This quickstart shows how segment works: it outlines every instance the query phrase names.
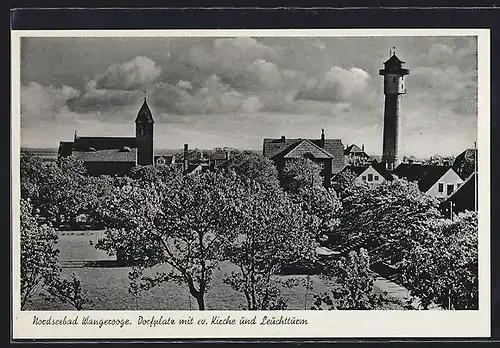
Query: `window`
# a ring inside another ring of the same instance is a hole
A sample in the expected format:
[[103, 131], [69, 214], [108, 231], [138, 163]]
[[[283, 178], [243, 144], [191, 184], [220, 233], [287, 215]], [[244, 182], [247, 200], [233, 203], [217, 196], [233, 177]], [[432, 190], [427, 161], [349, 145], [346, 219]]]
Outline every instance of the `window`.
[[374, 179], [375, 181], [379, 181], [379, 176], [377, 175], [375, 175]]
[[443, 183], [439, 183], [438, 186], [438, 192], [442, 193], [444, 190], [444, 185]]
[[362, 176], [362, 180], [365, 181], [366, 181], [366, 176]]
[[373, 181], [373, 174], [368, 174], [368, 181], [371, 182]]
[[447, 187], [447, 195], [450, 195], [454, 190], [454, 185], [452, 184], [448, 184]]

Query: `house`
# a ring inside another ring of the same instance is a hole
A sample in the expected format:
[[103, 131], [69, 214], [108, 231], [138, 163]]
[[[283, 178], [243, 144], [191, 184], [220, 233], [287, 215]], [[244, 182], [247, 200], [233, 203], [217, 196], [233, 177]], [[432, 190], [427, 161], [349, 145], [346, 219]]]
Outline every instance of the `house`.
[[402, 163], [409, 164], [422, 164], [422, 161], [416, 158], [415, 156], [411, 155], [409, 156], [404, 156], [402, 160]]
[[176, 150], [155, 150], [154, 157], [154, 162], [155, 166], [163, 166], [174, 165], [176, 162]]
[[153, 144], [153, 129], [154, 121], [149, 107], [145, 98], [135, 120], [136, 130], [135, 137], [83, 137], [77, 136], [76, 131], [72, 142], [62, 141], [59, 146], [58, 156], [63, 157], [72, 156], [83, 161], [89, 175], [126, 175], [134, 166], [141, 165], [154, 165]]
[[371, 163], [372, 159], [366, 153], [364, 149], [364, 145], [363, 143], [362, 148], [360, 148], [355, 144], [353, 144], [348, 146], [344, 152], [345, 157], [346, 155], [346, 164], [351, 165], [357, 166], [364, 165], [368, 165]]
[[443, 214], [449, 218], [451, 218], [452, 214], [466, 211], [477, 211], [478, 194], [477, 185], [477, 172], [470, 175], [457, 190], [456, 190], [446, 199], [441, 203], [440, 208]]
[[462, 178], [449, 166], [430, 165], [408, 164], [401, 163], [395, 170], [394, 173], [397, 177], [406, 179], [411, 182], [417, 182], [419, 189], [424, 192], [438, 199], [443, 200], [452, 194], [463, 182]]
[[228, 161], [229, 161], [230, 157], [231, 157], [231, 153], [230, 149], [215, 149], [209, 156], [209, 166], [210, 170], [215, 170], [213, 169], [217, 168]]
[[272, 138], [265, 138], [263, 141], [263, 156], [271, 159], [279, 170], [283, 168], [288, 161], [299, 158], [307, 158], [318, 164], [323, 168], [321, 174], [324, 179], [324, 186], [330, 186], [331, 175], [339, 173], [344, 168], [346, 163], [344, 152], [344, 147], [340, 139], [326, 139], [323, 129], [320, 139], [307, 139], [297, 138], [289, 139], [284, 136], [278, 139]]
[[367, 184], [373, 186], [380, 184], [385, 181], [392, 180], [392, 176], [389, 171], [385, 168], [383, 164], [374, 161], [368, 165], [358, 166], [347, 165], [339, 174], [345, 172], [349, 171], [356, 176], [355, 184]]

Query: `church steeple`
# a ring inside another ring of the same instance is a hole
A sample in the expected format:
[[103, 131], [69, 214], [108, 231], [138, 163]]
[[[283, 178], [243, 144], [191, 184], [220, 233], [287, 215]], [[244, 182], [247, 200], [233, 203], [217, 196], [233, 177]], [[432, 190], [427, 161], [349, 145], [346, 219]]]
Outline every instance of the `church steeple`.
[[144, 101], [138, 113], [135, 121], [136, 125], [136, 132], [137, 154], [137, 165], [153, 165], [154, 154], [153, 153], [153, 139], [154, 131], [153, 126], [154, 122], [151, 111], [147, 103], [146, 97], [145, 95]]
[[135, 123], [154, 123], [153, 117], [149, 107], [147, 103], [146, 96], [145, 94], [144, 99], [144, 101], [140, 109], [136, 118]]

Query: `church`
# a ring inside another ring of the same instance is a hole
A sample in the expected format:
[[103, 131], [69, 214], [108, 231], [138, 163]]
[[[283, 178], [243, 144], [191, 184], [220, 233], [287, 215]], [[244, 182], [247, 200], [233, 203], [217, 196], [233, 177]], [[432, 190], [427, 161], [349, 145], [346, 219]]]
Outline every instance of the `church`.
[[74, 138], [72, 142], [60, 142], [58, 156], [63, 157], [73, 156], [83, 161], [87, 169], [88, 174], [93, 175], [125, 175], [134, 167], [138, 165], [152, 165], [156, 162], [164, 164], [169, 164], [175, 162], [175, 157], [171, 155], [154, 156], [153, 138], [154, 120], [146, 99], [144, 97], [144, 101], [139, 111], [135, 120], [135, 137], [80, 137], [75, 133]]

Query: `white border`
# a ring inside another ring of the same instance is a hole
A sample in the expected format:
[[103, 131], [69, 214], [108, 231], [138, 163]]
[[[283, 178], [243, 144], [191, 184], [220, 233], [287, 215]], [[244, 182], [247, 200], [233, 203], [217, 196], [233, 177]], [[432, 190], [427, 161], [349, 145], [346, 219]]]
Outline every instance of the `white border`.
[[[83, 339], [114, 338], [119, 339], [134, 338], [325, 338], [426, 337], [430, 338], [445, 337], [490, 337], [490, 331], [490, 128], [490, 29], [315, 29], [259, 30], [90, 30], [11, 31], [12, 80], [11, 151], [12, 214], [13, 330], [13, 339], [35, 339], [78, 338]], [[478, 107], [479, 189], [479, 286], [480, 292], [479, 311], [297, 311], [274, 312], [208, 311], [134, 311], [34, 312], [20, 311], [19, 276], [20, 272], [19, 251], [19, 201], [20, 194], [19, 175], [20, 141], [20, 37], [183, 37], [229, 37], [244, 36], [263, 37], [316, 36], [343, 36], [347, 37], [372, 36], [478, 36]], [[210, 326], [158, 326], [154, 328], [136, 325], [138, 316], [169, 316], [178, 319], [189, 315], [210, 320], [212, 315], [238, 317], [253, 314], [259, 316], [294, 316], [306, 319], [310, 322], [305, 326]], [[124, 328], [112, 327], [33, 326], [33, 315], [44, 317], [82, 316], [89, 315], [95, 318], [124, 317], [132, 319], [133, 325]]]

